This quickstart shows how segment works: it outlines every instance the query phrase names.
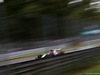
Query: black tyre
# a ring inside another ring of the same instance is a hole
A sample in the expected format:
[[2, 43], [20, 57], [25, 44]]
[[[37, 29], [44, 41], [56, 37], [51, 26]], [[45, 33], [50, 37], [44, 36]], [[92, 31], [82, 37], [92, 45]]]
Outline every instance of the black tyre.
[[61, 51], [57, 54], [59, 55], [63, 55], [64, 53], [64, 51]]
[[36, 56], [38, 57], [35, 59], [41, 59], [42, 55], [40, 54]]

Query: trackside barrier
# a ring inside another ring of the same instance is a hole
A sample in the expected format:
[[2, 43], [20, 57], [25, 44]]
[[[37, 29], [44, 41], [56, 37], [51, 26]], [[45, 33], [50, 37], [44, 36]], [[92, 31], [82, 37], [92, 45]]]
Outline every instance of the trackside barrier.
[[67, 53], [63, 55], [59, 56], [57, 56], [50, 58], [43, 59], [30, 61], [20, 63], [3, 66], [0, 66], [0, 75], [62, 75], [61, 73], [65, 72], [63, 71], [68, 71], [74, 69], [83, 65], [89, 63], [93, 61], [98, 60], [97, 58], [100, 58], [100, 47], [95, 47], [97, 48], [88, 49], [80, 51], [70, 52], [72, 53]]

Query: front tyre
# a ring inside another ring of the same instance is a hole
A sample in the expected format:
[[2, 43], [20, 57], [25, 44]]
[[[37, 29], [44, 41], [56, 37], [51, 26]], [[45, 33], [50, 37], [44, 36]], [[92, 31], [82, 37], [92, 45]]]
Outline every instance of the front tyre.
[[36, 56], [38, 57], [35, 59], [41, 59], [42, 55], [40, 54]]

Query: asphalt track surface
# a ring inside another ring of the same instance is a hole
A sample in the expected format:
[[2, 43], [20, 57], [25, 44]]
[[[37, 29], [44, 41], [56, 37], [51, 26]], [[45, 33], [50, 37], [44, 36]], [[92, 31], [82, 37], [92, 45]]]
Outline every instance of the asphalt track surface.
[[51, 49], [51, 48], [55, 49], [58, 48], [56, 49], [61, 48], [65, 48], [70, 46], [67, 44], [60, 44], [62, 45], [57, 45], [53, 46], [45, 47], [33, 49], [30, 49], [21, 51], [8, 53], [2, 54], [0, 54], [0, 61], [2, 61], [16, 58], [28, 55], [38, 53], [47, 51]]
[[[33, 57], [29, 57], [17, 59], [3, 62], [0, 62], [0, 66], [8, 65], [22, 62], [33, 60], [35, 60], [36, 56], [31, 56]], [[82, 47], [75, 48], [67, 50], [65, 50], [65, 53], [68, 53], [76, 51], [84, 50], [93, 48], [98, 47], [100, 46], [100, 44], [96, 44], [94, 45], [90, 45]]]
[[[57, 45], [44, 47], [32, 49], [23, 50], [23, 51], [12, 52], [8, 53], [10, 52], [4, 54], [0, 54], [0, 61], [5, 61], [6, 60], [13, 59], [24, 56], [37, 53], [45, 52], [46, 50], [46, 52], [52, 48], [52, 49], [65, 48], [70, 47], [70, 43], [65, 43], [63, 44]], [[100, 39], [95, 39], [97, 40], [92, 40], [81, 42], [81, 43], [85, 44], [84, 45], [93, 43], [100, 42]]]

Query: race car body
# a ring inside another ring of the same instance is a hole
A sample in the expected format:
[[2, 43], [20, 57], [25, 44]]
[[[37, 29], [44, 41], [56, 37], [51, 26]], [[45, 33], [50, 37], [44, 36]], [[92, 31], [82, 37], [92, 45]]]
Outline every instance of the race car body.
[[61, 50], [63, 49], [56, 49], [52, 50], [49, 50], [48, 53], [46, 53], [42, 55], [41, 54], [37, 55], [36, 59], [48, 58], [51, 57], [59, 55], [63, 55], [64, 53], [65, 52]]

